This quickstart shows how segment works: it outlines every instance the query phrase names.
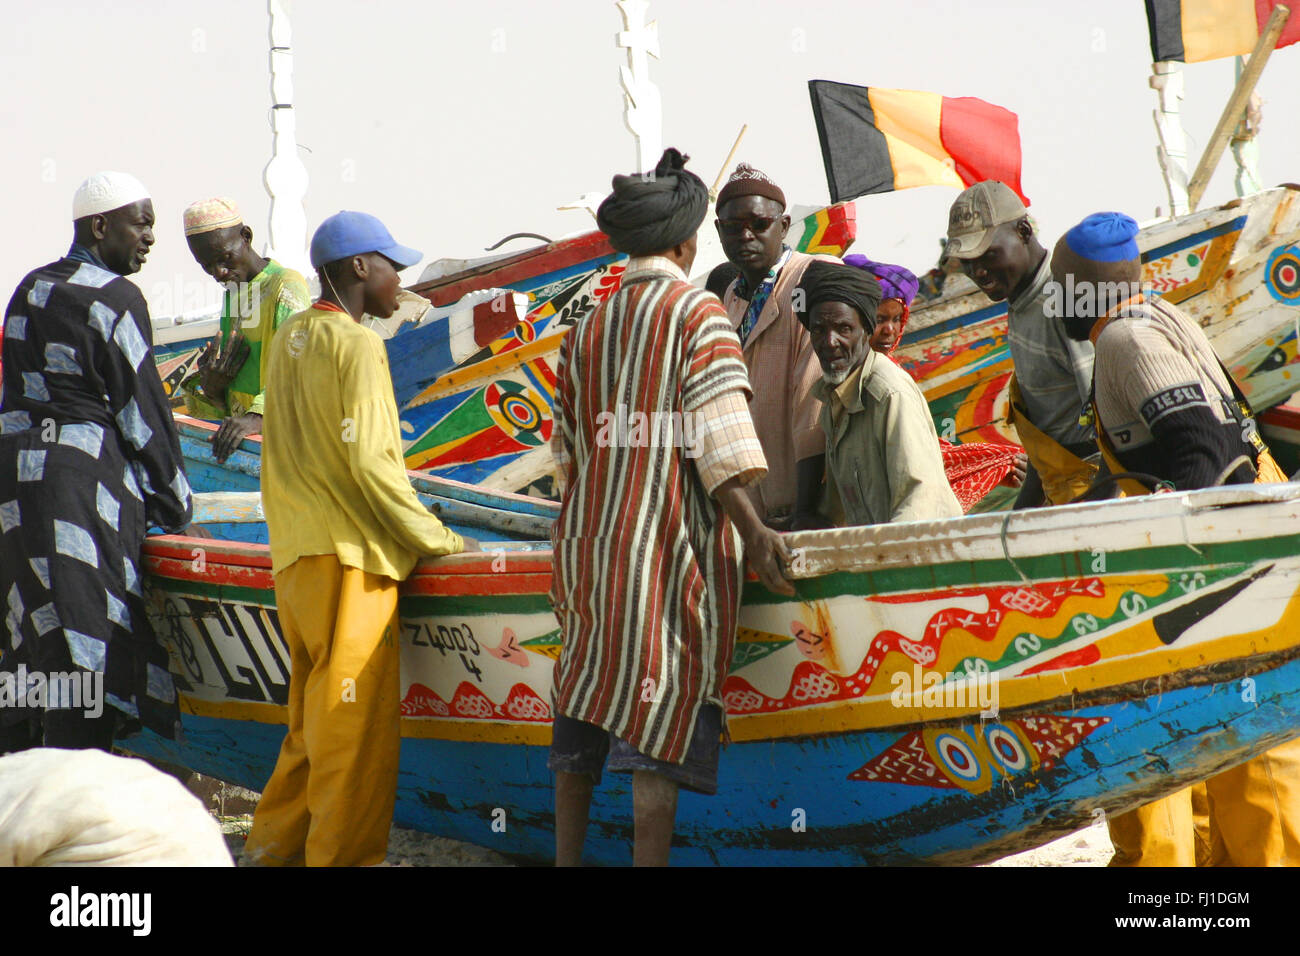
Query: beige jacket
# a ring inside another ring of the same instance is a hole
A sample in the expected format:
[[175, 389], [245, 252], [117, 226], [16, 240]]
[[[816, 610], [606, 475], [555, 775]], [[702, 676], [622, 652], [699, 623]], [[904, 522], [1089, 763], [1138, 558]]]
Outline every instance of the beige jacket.
[[[793, 251], [742, 350], [753, 390], [749, 411], [769, 469], [765, 479], [748, 489], [758, 512], [766, 518], [793, 514], [797, 492], [797, 461], [823, 454], [825, 447], [824, 435], [817, 422], [822, 402], [812, 395], [813, 385], [820, 380], [821, 370], [808, 334], [793, 311], [791, 297], [809, 263], [817, 259], [839, 263], [834, 257], [810, 255]], [[738, 329], [749, 302], [737, 296], [735, 281], [723, 298], [733, 329]]]
[[827, 468], [831, 517], [841, 524], [856, 525], [960, 517], [963, 513], [946, 477], [934, 423], [921, 390], [906, 372], [886, 357], [870, 349], [862, 366], [836, 388], [819, 379], [813, 393], [826, 403], [819, 420], [827, 438]]

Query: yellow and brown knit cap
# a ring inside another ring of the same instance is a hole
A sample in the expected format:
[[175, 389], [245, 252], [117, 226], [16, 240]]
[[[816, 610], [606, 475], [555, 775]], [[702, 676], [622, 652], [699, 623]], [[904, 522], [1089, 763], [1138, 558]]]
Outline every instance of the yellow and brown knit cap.
[[1136, 284], [1141, 282], [1140, 252], [1136, 240], [1139, 231], [1136, 221], [1127, 215], [1116, 212], [1103, 212], [1090, 215], [1067, 232], [1056, 244], [1051, 261], [1051, 270], [1057, 281], [1064, 281], [1067, 276], [1072, 276], [1075, 285], [1085, 282], [1120, 282]]

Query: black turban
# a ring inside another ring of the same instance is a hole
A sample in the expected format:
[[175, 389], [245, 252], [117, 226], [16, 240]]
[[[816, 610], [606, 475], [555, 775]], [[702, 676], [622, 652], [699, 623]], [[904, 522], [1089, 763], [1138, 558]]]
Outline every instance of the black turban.
[[614, 175], [613, 191], [601, 204], [597, 212], [597, 222], [600, 229], [608, 235], [615, 250], [634, 256], [652, 254], [671, 249], [695, 235], [707, 212], [708, 188], [696, 175], [683, 168], [688, 158], [672, 147], [664, 151], [652, 177]]
[[847, 304], [856, 310], [868, 335], [874, 332], [878, 307], [882, 298], [882, 290], [876, 278], [866, 271], [843, 264], [818, 260], [808, 264], [794, 299], [797, 317], [807, 328], [812, 307], [825, 302], [838, 302]]

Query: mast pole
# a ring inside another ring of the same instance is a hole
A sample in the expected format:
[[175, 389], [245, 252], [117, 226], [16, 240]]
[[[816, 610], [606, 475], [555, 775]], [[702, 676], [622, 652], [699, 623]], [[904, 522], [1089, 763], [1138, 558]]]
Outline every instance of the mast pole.
[[655, 168], [662, 153], [662, 109], [660, 93], [649, 77], [649, 57], [659, 58], [657, 22], [644, 23], [649, 4], [644, 0], [616, 0], [623, 19], [625, 29], [615, 34], [616, 46], [627, 49], [627, 65], [620, 65], [619, 73], [625, 101], [624, 122], [636, 141], [637, 170], [645, 176]]
[[[1245, 112], [1230, 141], [1230, 147], [1236, 167], [1234, 185], [1237, 196], [1242, 197], [1260, 191], [1263, 187], [1258, 174], [1259, 145], [1256, 138], [1259, 131], [1262, 117], [1262, 102], [1258, 92], [1253, 92], [1249, 98]], [[1234, 58], [1235, 78], [1239, 82], [1244, 68], [1244, 58], [1239, 56]]]
[[1170, 204], [1170, 216], [1175, 217], [1188, 211], [1188, 176], [1186, 139], [1181, 120], [1181, 103], [1184, 97], [1184, 81], [1181, 64], [1175, 61], [1158, 61], [1153, 64], [1149, 84], [1158, 95], [1158, 107], [1152, 113], [1159, 140], [1156, 150]]
[[1217, 164], [1245, 110], [1255, 86], [1275, 47], [1290, 13], [1290, 8], [1280, 4], [1275, 7], [1223, 112], [1188, 187], [1189, 209], [1194, 211], [1202, 197]]
[[267, 0], [270, 24], [271, 116], [273, 135], [272, 156], [263, 173], [264, 184], [270, 197], [269, 226], [265, 254], [309, 277], [312, 273], [306, 247], [306, 219], [303, 201], [308, 185], [308, 174], [298, 155], [296, 140], [296, 124], [293, 103], [291, 34], [289, 21], [283, 0]]
[[727, 156], [717, 177], [709, 190], [709, 199], [710, 203], [714, 202], [732, 161], [747, 130], [747, 124], [743, 124]]

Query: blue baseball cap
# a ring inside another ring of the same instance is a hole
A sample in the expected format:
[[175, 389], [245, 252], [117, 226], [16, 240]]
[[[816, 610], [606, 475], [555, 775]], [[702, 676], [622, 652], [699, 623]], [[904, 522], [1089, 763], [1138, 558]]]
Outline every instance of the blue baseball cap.
[[423, 258], [423, 254], [416, 250], [396, 243], [388, 230], [378, 218], [362, 212], [341, 211], [324, 220], [314, 233], [310, 246], [310, 260], [313, 267], [318, 268], [328, 263], [352, 256], [373, 252], [381, 254], [403, 268], [415, 265]]

